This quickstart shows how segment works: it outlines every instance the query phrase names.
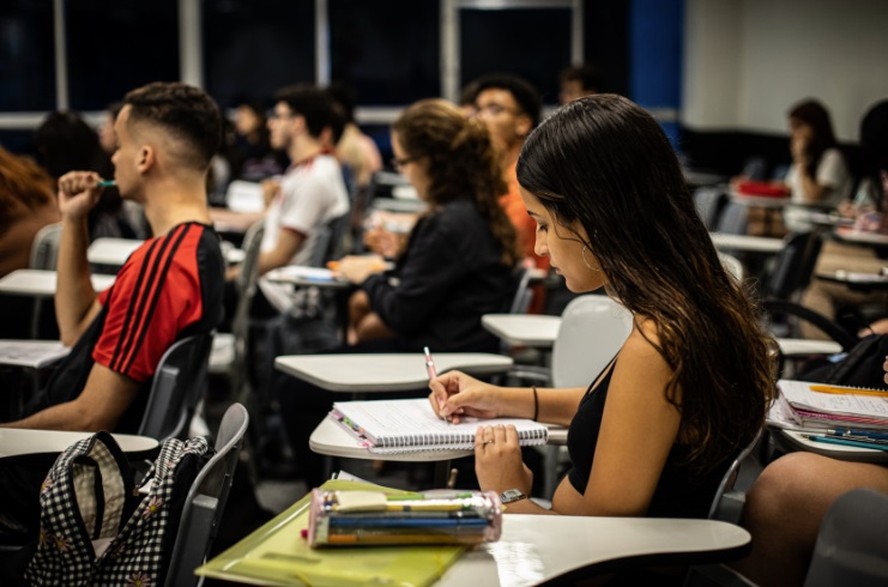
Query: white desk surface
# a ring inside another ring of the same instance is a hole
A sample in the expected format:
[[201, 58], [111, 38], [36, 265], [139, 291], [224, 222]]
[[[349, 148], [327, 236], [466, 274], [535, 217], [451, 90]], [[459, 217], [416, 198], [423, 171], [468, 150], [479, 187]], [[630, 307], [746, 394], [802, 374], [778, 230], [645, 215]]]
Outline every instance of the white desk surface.
[[507, 343], [511, 345], [546, 348], [550, 348], [557, 337], [561, 322], [561, 316], [530, 314], [487, 314], [482, 317], [482, 326], [487, 330]]
[[[327, 417], [315, 428], [310, 437], [309, 444], [312, 451], [318, 454], [346, 458], [373, 460], [412, 462], [433, 462], [444, 461], [473, 455], [473, 450], [446, 450], [415, 452], [402, 454], [383, 454], [371, 453], [368, 448], [363, 445], [360, 440], [350, 433], [341, 425]], [[566, 445], [567, 428], [556, 426], [551, 426], [549, 432], [549, 445]]]
[[0, 341], [0, 365], [7, 365], [38, 369], [46, 366], [70, 354], [70, 347], [66, 347], [58, 340], [13, 340], [5, 339]]
[[313, 286], [322, 288], [339, 289], [350, 288], [351, 284], [347, 280], [337, 277], [331, 270], [326, 268], [291, 265], [271, 269], [262, 277], [272, 282], [288, 284], [299, 287], [306, 287]]
[[[0, 427], [0, 459], [29, 455], [44, 454], [59, 454], [74, 443], [91, 435], [91, 432], [81, 432], [4, 428]], [[125, 453], [147, 453], [155, 449], [159, 444], [157, 440], [151, 437], [123, 434], [112, 434]]]
[[770, 254], [775, 254], [783, 249], [785, 243], [782, 239], [774, 238], [753, 236], [742, 234], [736, 234], [712, 232], [710, 235], [716, 248], [720, 250], [739, 250], [747, 252]]
[[[419, 353], [383, 353], [361, 354], [341, 353], [343, 354], [289, 355], [275, 357], [275, 368], [294, 377], [307, 381], [317, 386], [330, 391], [359, 393], [368, 392], [406, 391], [424, 388], [429, 383], [423, 355]], [[431, 349], [438, 374], [451, 370], [460, 370], [475, 375], [488, 375], [506, 372], [513, 364], [513, 358], [491, 353], [436, 353]]]
[[[0, 279], [0, 293], [19, 295], [27, 295], [37, 297], [50, 297], [55, 294], [57, 281], [56, 271], [46, 270], [21, 269], [12, 272]], [[112, 275], [94, 274], [90, 277], [94, 288], [97, 292], [108, 288], [113, 284], [116, 276]]]
[[776, 338], [781, 353], [785, 356], [803, 355], [818, 354], [829, 355], [842, 352], [842, 346], [835, 341], [827, 340], [795, 339], [786, 338]]
[[884, 234], [872, 232], [856, 230], [850, 227], [839, 227], [834, 230], [835, 236], [840, 240], [846, 242], [865, 245], [888, 246], [888, 234]]
[[116, 265], [120, 266], [124, 264], [126, 260], [137, 248], [143, 244], [144, 240], [115, 238], [98, 238], [91, 244], [87, 250], [87, 258], [90, 263], [106, 265]]
[[505, 514], [503, 518], [503, 530], [500, 540], [465, 552], [436, 583], [436, 587], [461, 587], [467, 585], [524, 587], [550, 581], [573, 571], [583, 571], [583, 576], [613, 571], [633, 565], [630, 559], [644, 557], [646, 565], [692, 564], [737, 558], [742, 555], [751, 539], [750, 533], [738, 526], [715, 520], [685, 519]]

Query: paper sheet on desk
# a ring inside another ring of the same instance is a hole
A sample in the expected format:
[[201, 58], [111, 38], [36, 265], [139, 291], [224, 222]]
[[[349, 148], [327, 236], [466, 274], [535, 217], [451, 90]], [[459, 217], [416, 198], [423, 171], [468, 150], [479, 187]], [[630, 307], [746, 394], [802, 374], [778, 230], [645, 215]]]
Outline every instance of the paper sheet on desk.
[[811, 382], [788, 380], [781, 380], [777, 383], [781, 393], [792, 406], [805, 408], [817, 412], [858, 416], [866, 416], [876, 418], [888, 418], [888, 393], [883, 397], [866, 395], [823, 393], [815, 392], [810, 389]]
[[0, 364], [36, 368], [41, 368], [55, 361], [68, 355], [71, 349], [58, 341], [4, 340], [0, 340]]

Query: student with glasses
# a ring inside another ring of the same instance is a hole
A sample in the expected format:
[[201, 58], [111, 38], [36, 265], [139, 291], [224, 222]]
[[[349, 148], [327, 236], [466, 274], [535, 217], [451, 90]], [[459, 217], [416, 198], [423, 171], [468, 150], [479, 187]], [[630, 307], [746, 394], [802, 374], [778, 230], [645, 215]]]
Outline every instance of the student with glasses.
[[[437, 352], [496, 352], [499, 342], [480, 325], [483, 314], [503, 311], [513, 293], [512, 272], [518, 260], [514, 229], [496, 199], [505, 190], [487, 128], [477, 120], [466, 118], [455, 104], [439, 99], [427, 99], [409, 106], [392, 126], [392, 147], [402, 173], [429, 207], [410, 232], [405, 250], [392, 270], [383, 271], [362, 259], [346, 257], [340, 263], [340, 272], [358, 287], [348, 303], [352, 345], [341, 352], [421, 352], [425, 345]], [[279, 395], [293, 447], [310, 488], [322, 482], [322, 458], [312, 453], [308, 445], [309, 435], [326, 415], [337, 396], [288, 377], [280, 381], [287, 387]]]
[[[534, 252], [534, 241], [535, 225], [527, 214], [520, 197], [515, 168], [521, 148], [528, 135], [539, 122], [542, 104], [539, 92], [526, 79], [510, 74], [490, 74], [474, 79], [468, 86], [474, 93], [470, 115], [483, 122], [488, 129], [499, 159], [500, 169], [508, 189], [500, 195], [499, 202], [518, 233], [519, 249], [527, 262], [540, 269], [549, 269], [548, 260]], [[531, 312], [540, 312], [544, 303], [544, 290], [538, 287], [535, 291]]]

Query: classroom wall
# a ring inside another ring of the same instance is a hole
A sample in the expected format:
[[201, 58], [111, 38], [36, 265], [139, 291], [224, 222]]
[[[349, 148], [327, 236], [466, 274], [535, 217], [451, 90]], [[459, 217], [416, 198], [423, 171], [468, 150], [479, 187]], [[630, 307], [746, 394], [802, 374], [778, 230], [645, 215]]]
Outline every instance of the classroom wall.
[[683, 99], [680, 116], [685, 126], [695, 130], [734, 130], [786, 134], [786, 110], [796, 101], [809, 97], [817, 97], [830, 109], [838, 138], [843, 141], [857, 141], [859, 119], [870, 105], [888, 95], [888, 1], [878, 0], [686, 0]]

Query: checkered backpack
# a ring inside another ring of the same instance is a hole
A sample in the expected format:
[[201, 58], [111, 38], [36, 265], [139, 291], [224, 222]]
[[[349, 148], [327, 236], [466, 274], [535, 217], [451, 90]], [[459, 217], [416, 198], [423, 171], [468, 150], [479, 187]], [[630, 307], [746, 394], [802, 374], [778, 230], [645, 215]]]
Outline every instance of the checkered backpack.
[[196, 474], [209, 458], [207, 440], [199, 437], [187, 440], [169, 439], [162, 443], [159, 455], [143, 480], [141, 488], [135, 487], [134, 473], [121, 449], [109, 433], [99, 432], [72, 445], [57, 458], [41, 489], [41, 514], [39, 538], [36, 552], [27, 569], [25, 577], [31, 585], [110, 586], [128, 585], [142, 587], [162, 585], [172, 549], [184, 499]]

